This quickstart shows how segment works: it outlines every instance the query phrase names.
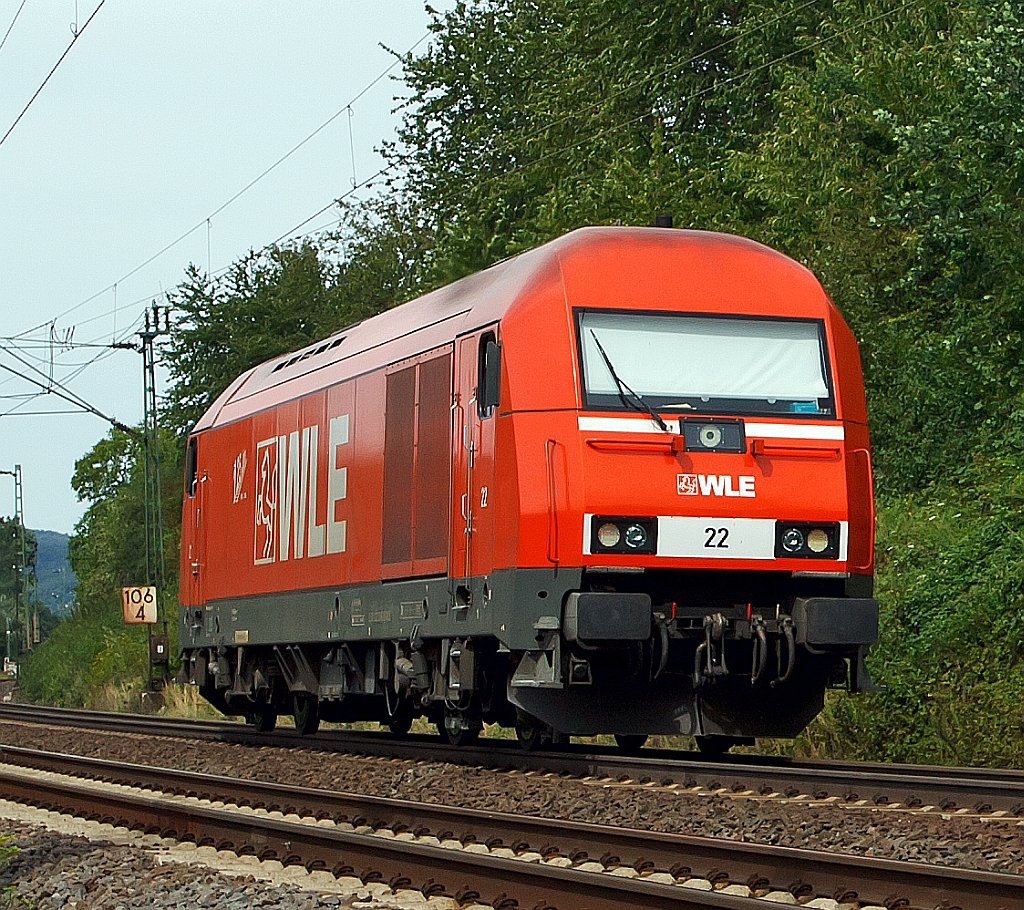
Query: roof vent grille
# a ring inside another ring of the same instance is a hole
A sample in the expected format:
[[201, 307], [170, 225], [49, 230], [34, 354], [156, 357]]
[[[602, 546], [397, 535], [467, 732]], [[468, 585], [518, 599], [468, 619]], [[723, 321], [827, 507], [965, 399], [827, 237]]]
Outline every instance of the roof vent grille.
[[321, 354], [338, 347], [344, 340], [344, 336], [340, 336], [328, 342], [323, 343], [314, 348], [310, 348], [285, 360], [282, 361], [275, 366], [272, 371], [274, 373]]

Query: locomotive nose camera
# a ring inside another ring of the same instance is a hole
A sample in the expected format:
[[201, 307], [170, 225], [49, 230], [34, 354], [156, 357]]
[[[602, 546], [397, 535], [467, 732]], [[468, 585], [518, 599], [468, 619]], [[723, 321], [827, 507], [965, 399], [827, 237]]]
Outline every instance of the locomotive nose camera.
[[744, 426], [742, 419], [726, 418], [711, 419], [682, 417], [680, 421], [680, 433], [683, 437], [685, 451], [713, 452], [718, 453], [742, 453], [746, 451]]
[[804, 542], [804, 537], [800, 530], [792, 528], [784, 532], [781, 540], [783, 548], [788, 552], [795, 553], [802, 549]]
[[634, 549], [638, 549], [643, 547], [647, 544], [648, 536], [646, 529], [642, 526], [638, 524], [632, 524], [627, 529], [625, 535], [625, 541], [628, 546]]
[[707, 448], [715, 448], [722, 442], [722, 432], [721, 428], [715, 425], [705, 425], [700, 429], [699, 436], [701, 444]]

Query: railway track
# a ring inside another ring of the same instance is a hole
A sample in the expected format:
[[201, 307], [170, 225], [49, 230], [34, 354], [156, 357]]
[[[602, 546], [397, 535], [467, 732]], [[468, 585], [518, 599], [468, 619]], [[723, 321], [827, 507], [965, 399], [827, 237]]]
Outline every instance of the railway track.
[[737, 798], [800, 799], [948, 814], [955, 813], [987, 817], [1005, 815], [1024, 817], [1024, 771], [796, 760], [737, 754], [721, 761], [708, 761], [697, 754], [645, 749], [641, 755], [625, 755], [611, 748], [576, 743], [556, 751], [525, 752], [513, 741], [483, 740], [475, 746], [442, 749], [435, 737], [423, 736], [398, 739], [384, 733], [326, 730], [313, 737], [301, 737], [286, 727], [272, 734], [258, 734], [241, 723], [73, 710], [9, 704], [0, 706], [0, 720], [63, 725], [97, 730], [202, 739], [252, 745], [269, 745], [338, 752], [422, 761], [443, 761], [469, 765], [597, 778], [613, 781], [699, 789]]
[[615, 907], [750, 909], [787, 899], [816, 907], [842, 905], [912, 910], [961, 907], [965, 910], [1010, 910], [1024, 898], [1024, 877], [860, 857], [479, 811], [235, 779], [4, 746], [0, 771], [0, 797], [271, 860], [405, 889], [502, 907], [608, 910]]

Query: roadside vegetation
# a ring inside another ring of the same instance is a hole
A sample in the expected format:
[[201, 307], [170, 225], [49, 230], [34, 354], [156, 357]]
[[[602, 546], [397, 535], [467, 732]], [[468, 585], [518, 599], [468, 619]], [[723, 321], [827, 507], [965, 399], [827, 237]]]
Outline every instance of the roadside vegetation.
[[[162, 403], [167, 566], [176, 567], [182, 438], [204, 409], [241, 370], [584, 224], [649, 224], [658, 212], [672, 212], [677, 226], [741, 233], [781, 250], [812, 268], [838, 303], [860, 340], [871, 416], [879, 523], [876, 545], [883, 637], [868, 661], [885, 694], [830, 698], [825, 713], [791, 748], [824, 757], [1015, 766], [1024, 756], [1024, 373], [1024, 24], [1019, 5], [957, 0], [792, 2], [628, 0], [465, 0], [434, 20], [431, 49], [404, 60], [404, 124], [397, 142], [385, 149], [393, 167], [386, 190], [366, 204], [346, 207], [342, 229], [249, 255], [218, 281], [191, 265], [170, 298], [176, 320], [162, 353], [172, 379]], [[112, 687], [132, 687], [145, 674], [145, 634], [121, 626], [119, 588], [140, 578], [142, 467], [136, 442], [115, 430], [80, 460], [73, 485], [89, 508], [77, 529], [71, 556], [79, 584], [76, 610], [23, 662], [25, 696], [65, 704], [91, 704]]]

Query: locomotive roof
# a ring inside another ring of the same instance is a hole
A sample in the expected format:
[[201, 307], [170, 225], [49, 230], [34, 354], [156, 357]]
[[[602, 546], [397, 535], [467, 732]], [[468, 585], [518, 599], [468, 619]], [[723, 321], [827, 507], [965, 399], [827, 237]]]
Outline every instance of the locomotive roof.
[[[610, 226], [581, 228], [358, 323], [306, 347], [258, 365], [237, 378], [200, 419], [196, 431], [238, 418], [235, 406], [228, 409], [234, 416], [224, 420], [224, 407], [240, 404], [243, 399], [284, 386], [279, 399], [283, 401], [427, 351], [483, 326], [499, 322], [528, 292], [546, 282], [568, 283], [569, 273], [579, 273], [575, 266], [612, 258], [628, 269], [631, 258], [641, 253], [646, 257], [655, 252], [686, 253], [693, 262], [713, 260], [720, 265], [723, 257], [741, 255], [746, 268], [792, 285], [813, 286], [828, 304], [814, 275], [786, 255], [746, 238], [729, 234], [678, 229]], [[371, 366], [366, 359], [376, 351]]]

